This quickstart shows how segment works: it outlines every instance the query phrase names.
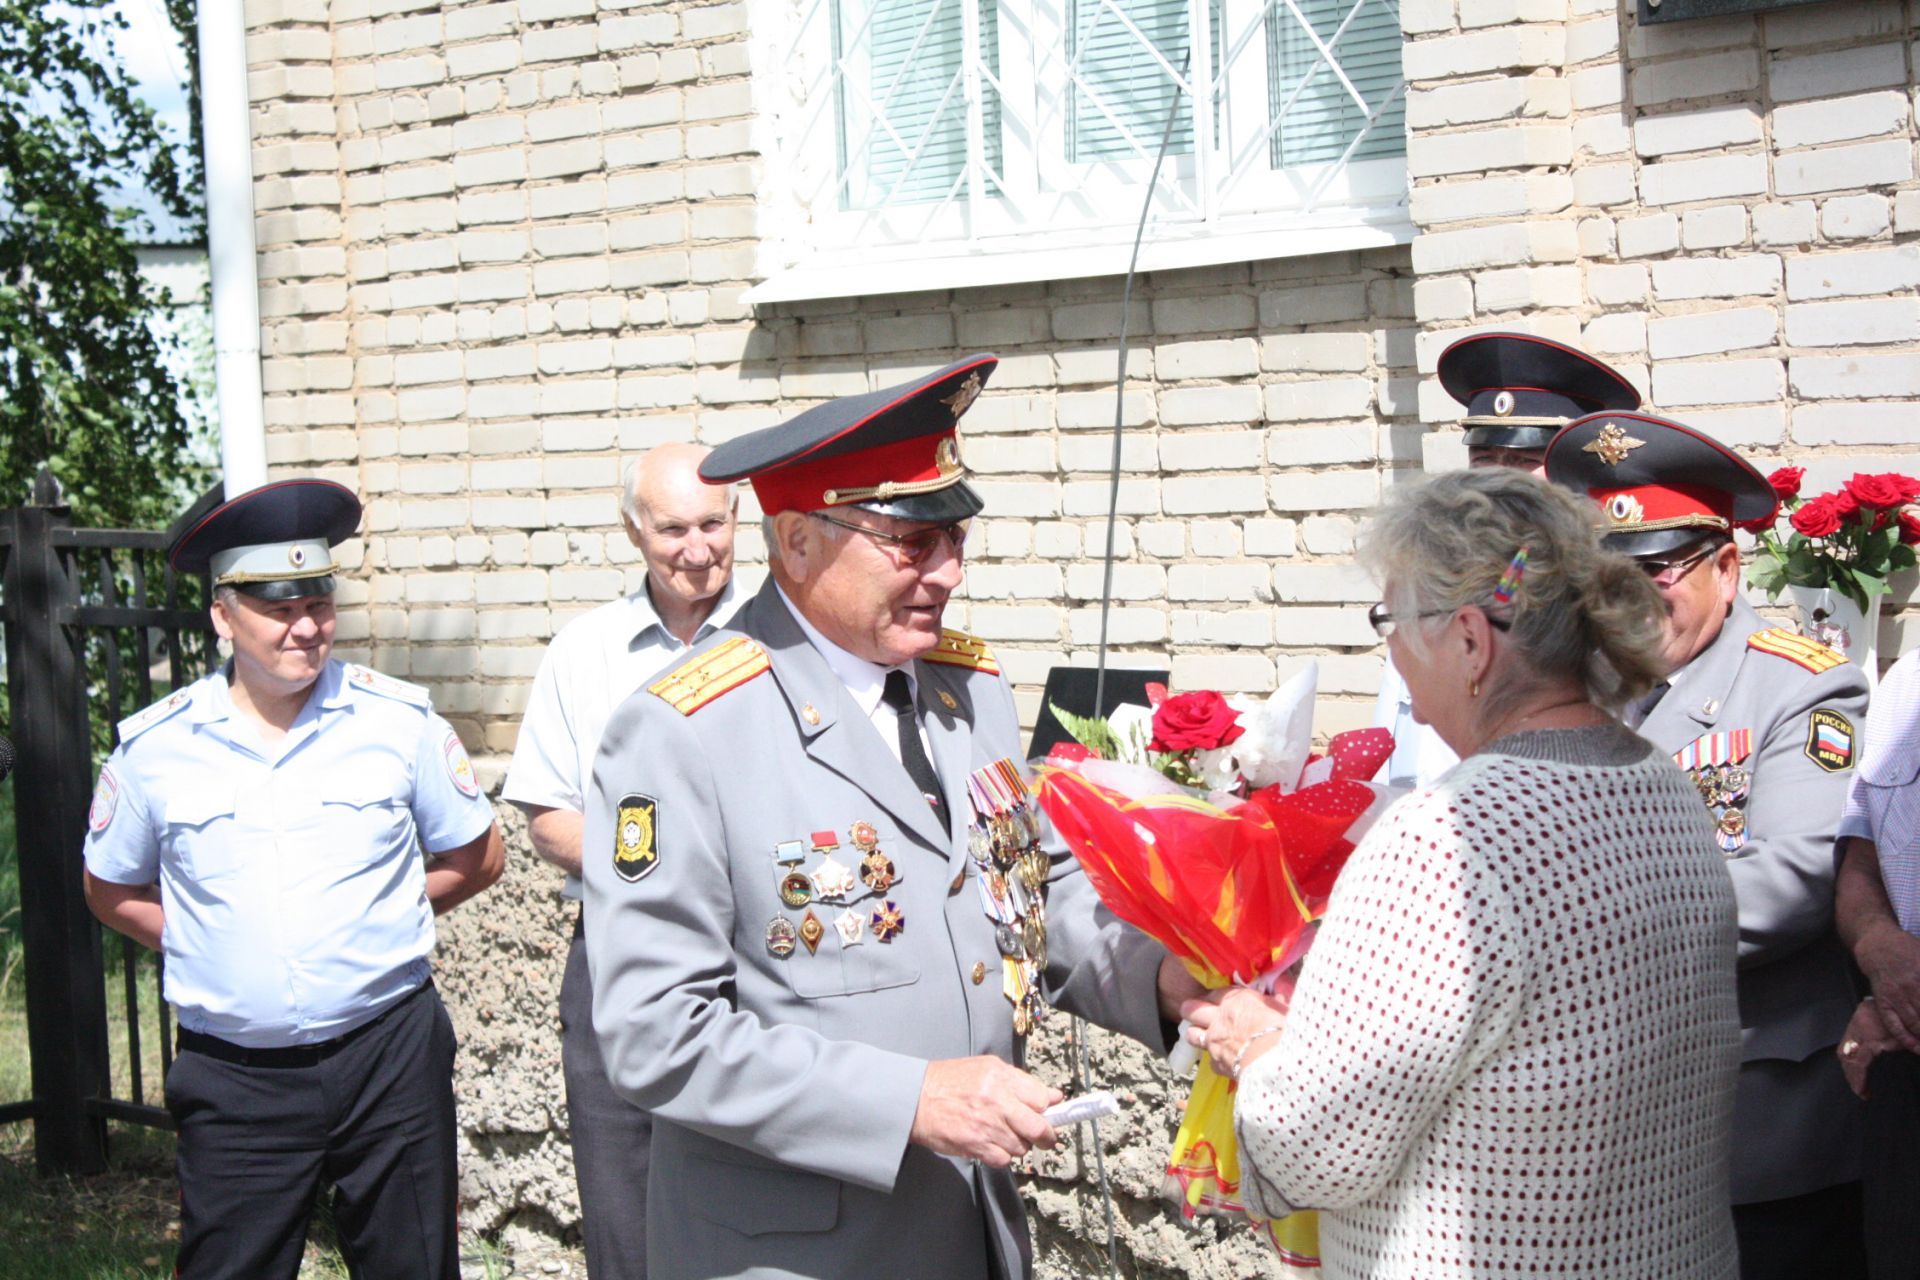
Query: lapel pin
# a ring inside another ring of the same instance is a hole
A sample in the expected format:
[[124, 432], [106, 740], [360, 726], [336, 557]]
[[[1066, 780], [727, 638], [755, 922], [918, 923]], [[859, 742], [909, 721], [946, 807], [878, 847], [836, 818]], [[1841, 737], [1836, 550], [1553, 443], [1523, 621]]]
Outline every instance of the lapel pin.
[[811, 703], [807, 703], [802, 706], [801, 715], [810, 726], [819, 726], [821, 718], [820, 714]]

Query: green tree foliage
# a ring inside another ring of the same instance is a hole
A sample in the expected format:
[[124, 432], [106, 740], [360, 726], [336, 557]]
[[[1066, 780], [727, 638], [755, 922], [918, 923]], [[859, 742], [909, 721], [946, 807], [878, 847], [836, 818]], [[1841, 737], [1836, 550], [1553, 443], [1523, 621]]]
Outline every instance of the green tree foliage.
[[[0, 225], [0, 507], [26, 500], [33, 474], [45, 463], [60, 478], [79, 524], [153, 526], [165, 523], [209, 479], [191, 454], [195, 429], [168, 363], [179, 340], [148, 323], [168, 302], [139, 272], [133, 244], [146, 223], [128, 193], [139, 192], [201, 236], [197, 148], [170, 140], [113, 54], [113, 37], [127, 22], [102, 0], [0, 0]], [[167, 0], [176, 31], [191, 29], [191, 4]]]

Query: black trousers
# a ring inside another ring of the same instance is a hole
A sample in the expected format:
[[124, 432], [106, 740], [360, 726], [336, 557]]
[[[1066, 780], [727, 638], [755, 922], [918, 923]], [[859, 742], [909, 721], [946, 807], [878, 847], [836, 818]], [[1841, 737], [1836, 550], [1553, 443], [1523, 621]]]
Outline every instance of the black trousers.
[[177, 1168], [182, 1200], [182, 1240], [177, 1266], [181, 1280], [295, 1280], [316, 1196], [323, 1182], [335, 1186], [332, 1205], [343, 1255], [355, 1280], [457, 1280], [455, 1117], [452, 1086], [455, 1039], [447, 1013], [431, 983], [327, 1049], [247, 1051], [186, 1032], [166, 1078], [166, 1105], [178, 1125]]
[[1849, 1182], [1800, 1196], [1732, 1206], [1743, 1280], [1865, 1280], [1867, 1274], [1862, 1225], [1861, 1182]]
[[589, 1280], [644, 1280], [646, 1273], [646, 1199], [652, 1126], [650, 1114], [619, 1096], [611, 1086], [592, 1022], [592, 989], [581, 928], [577, 926], [566, 960], [560, 998], [563, 1070]]
[[1870, 1069], [1863, 1171], [1868, 1271], [1873, 1280], [1920, 1280], [1920, 1058], [1903, 1051], [1879, 1054]]

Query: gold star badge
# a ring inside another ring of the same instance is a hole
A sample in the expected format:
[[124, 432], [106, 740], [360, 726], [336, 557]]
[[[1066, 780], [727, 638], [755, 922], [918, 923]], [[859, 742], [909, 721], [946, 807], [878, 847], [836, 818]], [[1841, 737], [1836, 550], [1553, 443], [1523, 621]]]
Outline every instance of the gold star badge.
[[954, 394], [941, 400], [950, 410], [954, 419], [958, 420], [971, 406], [982, 391], [982, 382], [978, 372], [974, 371], [970, 373]]
[[1582, 447], [1583, 451], [1594, 453], [1609, 466], [1616, 466], [1625, 459], [1632, 450], [1642, 447], [1647, 442], [1630, 436], [1618, 425], [1610, 423], [1603, 427], [1597, 437]]

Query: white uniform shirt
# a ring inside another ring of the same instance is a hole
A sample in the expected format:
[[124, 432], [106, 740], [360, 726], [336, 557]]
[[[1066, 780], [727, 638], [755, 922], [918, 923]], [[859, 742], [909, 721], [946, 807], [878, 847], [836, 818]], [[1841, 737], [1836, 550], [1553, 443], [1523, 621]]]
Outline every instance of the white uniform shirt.
[[[810, 622], [776, 584], [775, 591], [804, 634], [848, 690], [851, 697], [879, 733], [889, 752], [897, 761], [901, 761], [897, 713], [883, 702], [885, 679], [892, 670], [853, 654], [831, 641]], [[933, 759], [925, 727], [916, 716], [916, 726], [928, 759]], [[917, 700], [917, 682], [910, 664], [902, 668], [907, 676], [910, 694]]]
[[1428, 787], [1459, 762], [1459, 758], [1430, 726], [1418, 722], [1414, 719], [1410, 692], [1389, 656], [1386, 661], [1373, 724], [1391, 730], [1395, 740], [1394, 751], [1374, 781], [1404, 787]]
[[[662, 624], [644, 585], [640, 591], [599, 607], [567, 624], [552, 640], [538, 670], [502, 791], [503, 799], [519, 804], [584, 813], [594, 757], [610, 713], [687, 648]], [[725, 627], [737, 610], [734, 582], [730, 578], [693, 641]], [[569, 875], [562, 890], [567, 898], [581, 898], [580, 880]]]
[[205, 678], [121, 724], [122, 743], [102, 769], [89, 819], [84, 861], [95, 878], [122, 885], [159, 883], [164, 915], [165, 997], [176, 1007], [181, 1026], [254, 1048], [323, 1042], [362, 1024], [424, 984], [435, 934], [420, 851], [445, 852], [474, 841], [494, 820], [457, 736], [418, 686], [330, 661], [284, 740], [270, 747], [233, 707], [226, 670]]
[[1891, 668], [1873, 696], [1864, 738], [1865, 755], [1854, 777], [1838, 831], [1839, 837], [1857, 836], [1874, 842], [1887, 895], [1903, 930], [1920, 936], [1920, 652], [1919, 648], [1906, 654]]

